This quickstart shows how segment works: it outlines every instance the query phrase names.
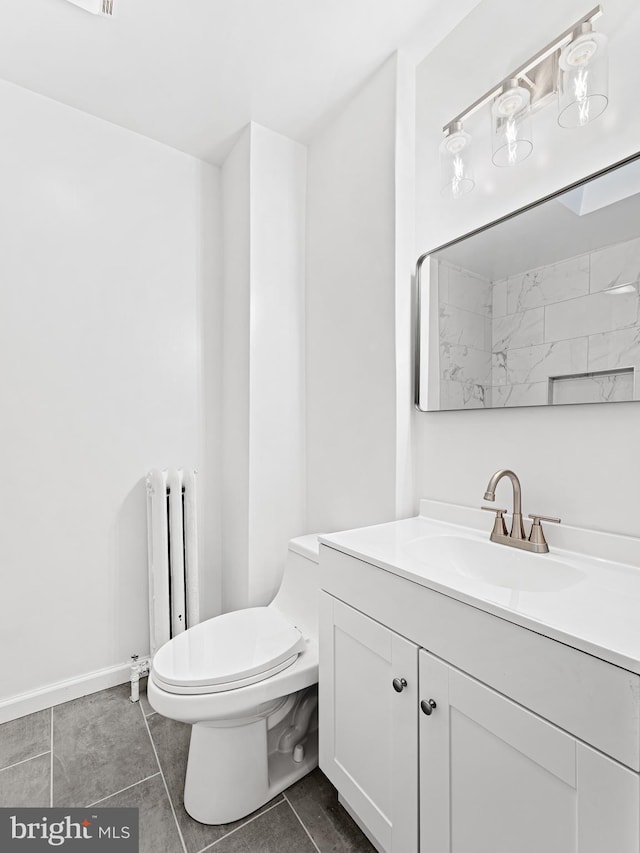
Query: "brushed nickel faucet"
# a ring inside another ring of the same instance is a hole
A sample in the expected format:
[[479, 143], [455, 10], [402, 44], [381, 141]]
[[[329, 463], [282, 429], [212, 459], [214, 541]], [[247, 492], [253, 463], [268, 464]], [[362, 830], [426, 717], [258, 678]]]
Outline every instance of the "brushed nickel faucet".
[[547, 553], [549, 550], [540, 521], [546, 521], [556, 523], [562, 523], [559, 518], [537, 515], [528, 515], [532, 520], [532, 524], [528, 539], [526, 536], [522, 517], [521, 500], [521, 486], [518, 477], [511, 469], [500, 469], [491, 477], [484, 495], [485, 500], [495, 501], [495, 489], [502, 478], [507, 477], [511, 482], [513, 490], [513, 502], [512, 525], [510, 533], [508, 533], [504, 517], [506, 510], [483, 506], [483, 510], [496, 512], [496, 516], [490, 540], [494, 542], [538, 553]]

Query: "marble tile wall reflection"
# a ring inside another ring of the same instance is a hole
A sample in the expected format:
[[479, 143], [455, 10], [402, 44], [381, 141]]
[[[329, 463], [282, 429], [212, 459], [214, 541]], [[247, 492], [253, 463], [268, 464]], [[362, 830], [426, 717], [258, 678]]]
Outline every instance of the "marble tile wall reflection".
[[[438, 263], [440, 390], [440, 404], [443, 409], [545, 405], [552, 402], [594, 402], [640, 398], [640, 238], [493, 282], [442, 261]], [[634, 372], [623, 376], [579, 376], [634, 367]], [[575, 376], [570, 382], [550, 388], [550, 377]], [[632, 285], [627, 292], [606, 292], [625, 283]]]
[[439, 261], [438, 270], [439, 330], [440, 344], [439, 351], [440, 409], [450, 409], [491, 407], [492, 365], [492, 283], [488, 280], [455, 266]]
[[511, 314], [575, 298], [589, 293], [589, 256], [585, 255], [511, 277], [507, 281], [507, 313]]
[[551, 400], [554, 404], [571, 403], [616, 402], [633, 399], [633, 376], [630, 372], [619, 374], [591, 375], [577, 378], [565, 379], [552, 382]]
[[[494, 282], [493, 288], [492, 375], [492, 406], [544, 405], [550, 402], [549, 377], [574, 375], [578, 377], [564, 383], [553, 397], [553, 403], [596, 402], [640, 398], [640, 299], [637, 285], [628, 293], [604, 292], [609, 288], [638, 281], [640, 277], [640, 238]], [[582, 377], [578, 375], [634, 367], [637, 376], [615, 377]]]
[[610, 287], [636, 281], [640, 276], [640, 237], [633, 240], [619, 243], [591, 253], [590, 258], [590, 292], [594, 293]]
[[640, 325], [635, 327], [589, 336], [588, 369], [592, 371], [610, 370], [626, 366], [640, 366]]

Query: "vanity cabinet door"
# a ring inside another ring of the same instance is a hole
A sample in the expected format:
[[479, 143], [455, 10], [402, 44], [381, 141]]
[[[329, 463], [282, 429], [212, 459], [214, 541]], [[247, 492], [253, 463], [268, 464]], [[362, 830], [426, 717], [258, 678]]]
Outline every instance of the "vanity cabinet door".
[[319, 732], [320, 740], [320, 767], [340, 792], [343, 801], [379, 848], [387, 853], [418, 853], [418, 647], [394, 632], [325, 593], [321, 593], [320, 620]]
[[526, 709], [421, 650], [420, 655], [420, 699], [437, 703], [430, 715], [420, 714], [420, 853], [605, 853], [638, 853], [640, 839], [638, 819], [640, 800], [637, 774], [587, 746]]

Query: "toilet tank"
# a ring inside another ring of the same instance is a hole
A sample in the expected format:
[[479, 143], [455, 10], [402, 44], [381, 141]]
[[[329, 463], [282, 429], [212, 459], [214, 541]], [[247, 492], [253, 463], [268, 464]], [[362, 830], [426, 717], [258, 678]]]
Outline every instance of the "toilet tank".
[[275, 597], [269, 606], [275, 607], [279, 610], [309, 638], [318, 639], [319, 574], [319, 545], [317, 533], [290, 539], [281, 585]]

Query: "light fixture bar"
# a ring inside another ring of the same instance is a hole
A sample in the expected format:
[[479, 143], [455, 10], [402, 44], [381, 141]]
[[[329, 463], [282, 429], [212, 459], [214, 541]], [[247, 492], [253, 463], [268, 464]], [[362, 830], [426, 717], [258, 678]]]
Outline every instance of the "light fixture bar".
[[445, 133], [455, 122], [462, 122], [498, 96], [502, 91], [504, 85], [508, 80], [523, 78], [531, 71], [563, 46], [568, 43], [576, 29], [585, 23], [590, 23], [598, 19], [602, 14], [602, 7], [598, 5], [524, 63], [514, 71], [510, 73], [498, 84], [484, 94], [459, 114], [444, 125], [442, 129]]

